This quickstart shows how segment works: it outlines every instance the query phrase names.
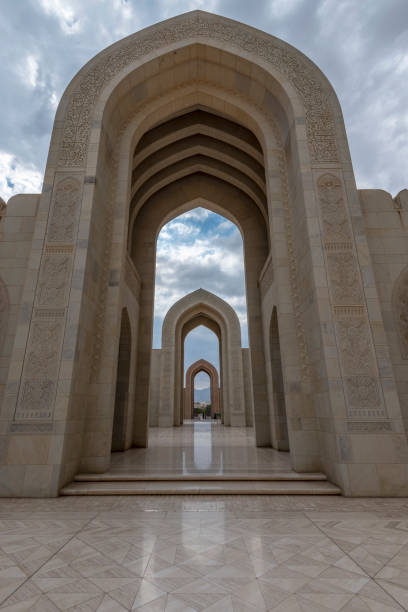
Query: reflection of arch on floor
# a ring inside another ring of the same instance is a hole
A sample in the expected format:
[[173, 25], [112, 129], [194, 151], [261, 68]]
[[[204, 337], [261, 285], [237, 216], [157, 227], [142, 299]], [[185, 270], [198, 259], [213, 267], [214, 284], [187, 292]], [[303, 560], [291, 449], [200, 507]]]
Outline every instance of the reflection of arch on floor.
[[190, 365], [186, 372], [186, 382], [184, 390], [184, 419], [189, 419], [193, 418], [194, 410], [194, 379], [197, 374], [202, 371], [209, 375], [210, 383], [210, 388], [211, 418], [216, 414], [220, 414], [220, 393], [218, 372], [214, 365], [204, 359], [200, 359]]
[[220, 352], [220, 372], [224, 421], [225, 425], [246, 426], [245, 411], [243, 369], [240, 324], [235, 311], [222, 299], [207, 290], [199, 289], [178, 300], [168, 311], [163, 322], [162, 333], [162, 342], [160, 392], [159, 426], [180, 425], [183, 421], [184, 340], [187, 334], [200, 325], [206, 326], [216, 334], [219, 340]]
[[126, 436], [125, 426], [127, 419], [129, 392], [129, 381], [131, 357], [131, 348], [132, 344], [131, 335], [131, 328], [127, 309], [123, 308], [122, 312], [119, 345], [117, 371], [113, 425], [112, 436], [112, 451], [123, 451], [125, 448], [125, 434]]

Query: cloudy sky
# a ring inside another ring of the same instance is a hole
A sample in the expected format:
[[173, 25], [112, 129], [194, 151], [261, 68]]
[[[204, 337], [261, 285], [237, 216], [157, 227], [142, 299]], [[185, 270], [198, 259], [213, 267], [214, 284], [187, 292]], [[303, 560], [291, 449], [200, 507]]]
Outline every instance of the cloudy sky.
[[[0, 100], [0, 196], [7, 200], [15, 193], [40, 191], [55, 109], [66, 85], [83, 64], [106, 46], [135, 31], [172, 16], [198, 7], [250, 24], [287, 41], [302, 51], [318, 64], [334, 86], [343, 108], [358, 187], [387, 189], [394, 195], [407, 186], [408, 126], [408, 0], [251, 0], [74, 0], [0, 0], [0, 81], [2, 85]], [[173, 221], [160, 238], [158, 255], [159, 279], [163, 280], [166, 261], [175, 270], [182, 271], [183, 282], [178, 289], [166, 282], [158, 286], [159, 306], [156, 314], [159, 318], [164, 303], [200, 286], [213, 290], [222, 288], [227, 299], [240, 309], [241, 320], [244, 324], [242, 274], [231, 270], [242, 249], [237, 231], [222, 225], [222, 220], [210, 214], [205, 219], [191, 218]], [[223, 239], [206, 245], [206, 232], [213, 229]], [[210, 268], [219, 272], [209, 275]]]

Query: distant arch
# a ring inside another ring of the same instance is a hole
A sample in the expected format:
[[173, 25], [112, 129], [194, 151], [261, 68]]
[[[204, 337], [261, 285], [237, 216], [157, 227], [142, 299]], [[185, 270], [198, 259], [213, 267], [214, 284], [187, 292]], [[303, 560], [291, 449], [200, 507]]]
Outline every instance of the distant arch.
[[188, 332], [200, 325], [206, 326], [216, 334], [220, 343], [220, 364], [223, 414], [225, 425], [246, 426], [240, 323], [234, 310], [223, 300], [214, 294], [203, 289], [198, 289], [182, 298], [173, 305], [165, 316], [162, 329], [161, 389], [160, 391], [159, 426], [180, 425], [183, 420], [183, 380], [184, 340]]
[[184, 391], [184, 419], [190, 419], [193, 417], [194, 399], [194, 379], [197, 374], [202, 371], [206, 373], [210, 377], [211, 417], [212, 419], [215, 414], [220, 414], [220, 393], [218, 372], [214, 365], [204, 359], [200, 359], [190, 365], [186, 372], [186, 383]]

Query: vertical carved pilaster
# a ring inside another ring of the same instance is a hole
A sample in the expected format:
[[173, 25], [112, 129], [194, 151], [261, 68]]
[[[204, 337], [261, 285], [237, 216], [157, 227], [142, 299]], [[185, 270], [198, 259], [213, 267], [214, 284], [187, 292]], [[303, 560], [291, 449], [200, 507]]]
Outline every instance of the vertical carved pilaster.
[[344, 200], [342, 183], [338, 176], [331, 173], [326, 173], [319, 177], [317, 184], [324, 248], [326, 256], [329, 281], [329, 289], [334, 313], [335, 331], [339, 351], [341, 368], [344, 380], [349, 417], [386, 417], [385, 407], [380, 392], [378, 381], [378, 372], [374, 350], [372, 343], [367, 310], [365, 305], [359, 273], [358, 262], [353, 248], [352, 235]]
[[30, 420], [39, 421], [52, 420], [65, 323], [65, 318], [68, 304], [70, 283], [81, 195], [81, 182], [75, 177], [63, 177], [56, 175], [51, 205], [51, 213], [46, 235], [46, 240], [41, 262], [34, 309], [30, 327], [27, 347], [23, 367], [23, 371], [15, 415], [15, 421]]

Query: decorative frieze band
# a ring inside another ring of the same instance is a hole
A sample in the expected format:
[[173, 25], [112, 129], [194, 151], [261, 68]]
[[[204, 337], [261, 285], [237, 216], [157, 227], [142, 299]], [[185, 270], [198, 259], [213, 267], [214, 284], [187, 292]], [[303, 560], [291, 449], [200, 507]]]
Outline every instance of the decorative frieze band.
[[169, 24], [158, 24], [144, 32], [140, 32], [117, 44], [110, 50], [95, 58], [91, 65], [83, 70], [76, 89], [71, 96], [65, 116], [62, 140], [58, 162], [60, 167], [83, 167], [85, 163], [91, 126], [93, 108], [103, 88], [117, 75], [132, 63], [146, 55], [172, 44], [193, 39], [210, 39], [236, 49], [268, 63], [288, 79], [300, 96], [305, 108], [307, 137], [312, 160], [317, 161], [338, 161], [338, 156], [335, 132], [335, 121], [329, 95], [319, 77], [316, 68], [300, 54], [277, 39], [234, 22], [224, 21], [218, 17], [195, 12], [179, 17]]
[[377, 433], [388, 433], [392, 431], [392, 425], [390, 421], [348, 421], [347, 424], [347, 431], [350, 433], [366, 433], [370, 434]]

